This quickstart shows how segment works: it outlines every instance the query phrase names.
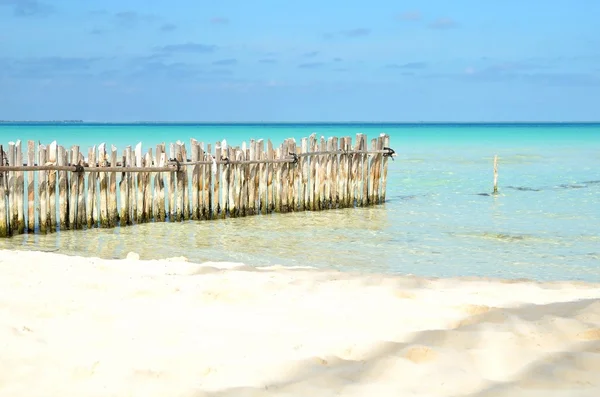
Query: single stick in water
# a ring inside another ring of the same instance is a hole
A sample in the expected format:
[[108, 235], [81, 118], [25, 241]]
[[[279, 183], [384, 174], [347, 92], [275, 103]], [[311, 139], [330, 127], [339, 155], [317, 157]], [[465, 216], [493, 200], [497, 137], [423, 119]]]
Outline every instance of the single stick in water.
[[498, 167], [497, 160], [498, 156], [496, 155], [495, 155], [494, 160], [494, 183], [493, 194], [498, 194], [498, 188], [497, 184], [498, 176]]

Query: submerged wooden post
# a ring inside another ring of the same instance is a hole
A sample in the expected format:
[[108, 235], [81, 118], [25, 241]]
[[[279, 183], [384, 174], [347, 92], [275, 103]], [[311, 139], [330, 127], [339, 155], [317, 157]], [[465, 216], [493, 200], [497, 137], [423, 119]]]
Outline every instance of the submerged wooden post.
[[[30, 233], [34, 232], [35, 228], [35, 176], [34, 171], [29, 171], [27, 174], [28, 185], [27, 194], [27, 205], [28, 209], [27, 224], [27, 231]], [[35, 142], [29, 139], [28, 144], [27, 159], [27, 163], [30, 167], [35, 165]], [[2, 209], [0, 206], [0, 212]], [[2, 164], [0, 160], [0, 165]]]
[[[382, 187], [381, 202], [385, 202], [386, 198], [387, 182], [387, 178], [388, 166], [389, 156], [385, 156], [384, 158], [383, 156], [383, 170], [382, 183]], [[383, 134], [383, 146], [385, 147], [389, 147], [390, 145], [390, 139], [389, 135], [385, 134], [384, 136]]]
[[[79, 228], [83, 229], [86, 223], [87, 215], [85, 196], [85, 176], [84, 172], [77, 173], [78, 181], [78, 190], [77, 194], [78, 198], [78, 224]], [[84, 159], [83, 155], [80, 151], [79, 154], [78, 163], [82, 165], [84, 164]]]
[[[144, 178], [143, 177], [144, 184], [144, 210], [145, 216], [144, 221], [148, 222], [152, 221], [153, 217], [153, 192], [151, 188], [151, 179], [150, 172], [143, 172]], [[144, 167], [147, 168], [152, 167], [153, 163], [153, 157], [151, 148], [149, 148], [144, 158]]]
[[[48, 213], [47, 217], [48, 225], [48, 232], [55, 232], [56, 230], [57, 194], [56, 195], [57, 183], [57, 170], [48, 171]], [[57, 142], [53, 141], [47, 148], [47, 160], [50, 165], [57, 165]]]
[[[225, 219], [227, 214], [228, 208], [227, 204], [228, 202], [228, 197], [229, 177], [230, 169], [229, 164], [222, 164], [221, 183], [221, 198], [220, 203], [221, 217]], [[221, 160], [227, 160], [227, 142], [223, 139], [220, 150], [221, 151], [220, 156]]]
[[[11, 235], [10, 226], [10, 219], [8, 215], [8, 198], [6, 188], [6, 174], [4, 171], [0, 171], [0, 237], [7, 237]], [[0, 166], [5, 166], [5, 161], [3, 147], [4, 146], [0, 145]]]
[[266, 214], [267, 206], [267, 193], [266, 188], [267, 180], [266, 176], [267, 164], [263, 163], [266, 159], [265, 148], [265, 143], [263, 139], [259, 139], [257, 142], [257, 160], [263, 161], [259, 165], [258, 173], [259, 185], [258, 192], [259, 190], [259, 205], [257, 211], [263, 213], [261, 214]]
[[[48, 211], [47, 200], [48, 196], [47, 187], [47, 171], [40, 171], [38, 177], [38, 184], [39, 206], [38, 216], [39, 218], [39, 229], [41, 233], [46, 233], [48, 225]], [[47, 153], [45, 145], [40, 144], [38, 147], [38, 164], [45, 164], [47, 160]]]
[[361, 152], [359, 156], [359, 172], [360, 186], [361, 192], [360, 194], [361, 200], [359, 204], [360, 206], [364, 207], [368, 205], [368, 163], [367, 144], [366, 135], [362, 134], [358, 134], [360, 135], [359, 139], [360, 143], [359, 149]]
[[[250, 215], [254, 215], [256, 210], [256, 198], [255, 181], [258, 164], [250, 164], [248, 168], [249, 170], [249, 175], [247, 188], [248, 190], [248, 196], [249, 198], [247, 212]], [[256, 141], [251, 138], [249, 148], [249, 160], [254, 161], [257, 159], [256, 154]]]
[[[70, 188], [69, 218], [69, 223], [72, 229], [77, 229], [77, 219], [78, 221], [77, 213], [78, 199], [77, 201], [78, 189], [78, 177], [77, 173], [71, 173]], [[72, 146], [70, 152], [71, 160], [70, 162], [72, 166], [76, 165], [78, 160], [79, 154], [79, 146]], [[40, 202], [42, 197], [41, 190], [39, 190]], [[41, 173], [37, 178], [41, 179]], [[41, 228], [41, 221], [40, 226]]]
[[[145, 218], [144, 207], [144, 193], [143, 172], [138, 172], [133, 175], [135, 175], [135, 182], [134, 184], [136, 193], [136, 197], [133, 217], [136, 223], [143, 223]], [[135, 146], [135, 152], [134, 150], [135, 158], [134, 163], [136, 167], [143, 167], [142, 141]]]
[[[9, 171], [8, 174], [7, 184], [8, 200], [8, 214], [10, 221], [11, 225], [13, 226], [12, 231], [14, 232], [17, 226], [16, 218], [17, 218], [15, 197], [16, 199], [15, 188], [15, 171]], [[15, 142], [9, 142], [8, 148], [7, 159], [9, 165], [14, 166], [15, 164]]]
[[271, 161], [274, 159], [274, 155], [273, 146], [271, 140], [267, 140], [267, 158], [268, 162], [266, 171], [267, 189], [267, 213], [273, 212], [275, 207], [274, 202], [274, 191], [273, 187], [274, 175], [274, 165]]
[[[155, 215], [157, 221], [164, 222], [166, 218], [165, 195], [164, 180], [162, 172], [156, 174], [154, 179], [156, 199], [155, 198], [156, 208]], [[166, 164], [167, 158], [164, 145], [161, 144], [156, 146], [156, 154], [159, 167], [164, 167]]]
[[[212, 191], [213, 169], [213, 164], [205, 164], [204, 169], [204, 177], [203, 181], [204, 185], [204, 192], [203, 194], [205, 202], [205, 208], [204, 219], [211, 219], [212, 209], [212, 199], [213, 195]], [[211, 144], [207, 144], [205, 153], [204, 151], [204, 161], [211, 161], [213, 160], [211, 152]]]
[[[18, 234], [23, 234], [25, 231], [25, 220], [24, 216], [25, 212], [24, 191], [24, 171], [18, 171], [15, 178], [16, 184], [15, 190], [16, 194], [16, 202], [17, 206], [16, 213], [17, 226], [16, 228]], [[21, 141], [17, 140], [15, 147], [15, 157], [16, 165], [21, 166], [23, 165], [23, 157]]]
[[[332, 193], [331, 191], [332, 199], [332, 208], [336, 209], [340, 206], [339, 187], [338, 182], [339, 174], [339, 170], [340, 158], [339, 154], [333, 154], [332, 157], [332, 171], [331, 175], [332, 181]], [[332, 150], [337, 152], [339, 149], [338, 137], [332, 137]]]
[[[217, 219], [221, 210], [220, 207], [220, 197], [219, 195], [220, 191], [221, 165], [219, 164], [213, 163], [213, 178], [214, 182], [213, 184], [212, 207], [212, 218]], [[213, 160], [219, 160], [221, 157], [221, 142], [216, 142], [215, 147], [215, 152], [213, 156]]]
[[[58, 175], [59, 209], [59, 228], [66, 231], [69, 227], [69, 204], [68, 200], [69, 196], [68, 183], [68, 171], [60, 171]], [[57, 162], [59, 166], [67, 166], [67, 154], [63, 146], [59, 146], [57, 150]]]
[[301, 139], [301, 153], [303, 156], [299, 157], [299, 162], [298, 166], [300, 170], [299, 200], [300, 201], [299, 210], [302, 211], [306, 210], [308, 205], [309, 192], [308, 191], [308, 157], [304, 155], [308, 153], [308, 139], [305, 137]]
[[314, 133], [309, 136], [309, 150], [310, 156], [308, 157], [309, 161], [310, 172], [309, 177], [309, 204], [311, 204], [306, 207], [313, 211], [317, 210], [317, 206], [318, 198], [317, 189], [319, 185], [318, 180], [317, 166], [318, 162], [317, 157], [315, 154], [317, 146], [316, 141], [316, 134]]
[[[383, 154], [378, 152], [375, 156], [376, 160], [375, 167], [376, 167], [375, 172], [375, 181], [374, 190], [375, 196], [374, 203], [379, 205], [381, 196], [380, 187], [381, 187], [382, 163]], [[379, 136], [377, 139], [377, 143], [376, 150], [381, 151], [383, 148], [383, 136]]]
[[[99, 175], [100, 203], [100, 214], [99, 219], [101, 228], [106, 228], [110, 227], [109, 217], [108, 216], [108, 193], [109, 195], [108, 187], [107, 172], [100, 172]], [[106, 146], [104, 142], [98, 146], [98, 167], [107, 167], [107, 160]]]
[[[176, 221], [183, 221], [185, 218], [185, 209], [187, 187], [184, 183], [185, 179], [185, 167], [183, 167], [176, 173], [177, 183], [177, 210]], [[179, 140], [175, 145], [175, 157], [180, 163], [183, 162], [183, 156], [182, 152], [183, 148], [181, 143]]]
[[[108, 220], [110, 227], [115, 227], [118, 223], [119, 216], [117, 202], [117, 176], [116, 172], [111, 172], [109, 176], [109, 182], [108, 205]], [[117, 167], [117, 148], [113, 145], [111, 145], [110, 162], [111, 167]]]
[[[189, 182], [188, 167], [184, 165], [182, 168], [181, 174], [183, 182], [183, 201], [182, 220], [188, 220], [190, 217], [190, 205]], [[180, 145], [181, 150], [180, 155], [180, 162], [187, 162], [187, 151], [185, 145], [185, 143], [181, 142]]]
[[[200, 164], [194, 164], [192, 167], [192, 180], [191, 209], [191, 219], [196, 220], [200, 219], [201, 207], [200, 203], [201, 201], [201, 189], [199, 175], [200, 177]], [[199, 161], [200, 153], [200, 147], [198, 143], [195, 139], [191, 139], [190, 143], [191, 157], [191, 161], [195, 163]]]
[[498, 188], [497, 184], [498, 180], [498, 157], [496, 154], [494, 157], [494, 179], [493, 194], [498, 194]]
[[[86, 203], [87, 211], [87, 227], [90, 228], [96, 226], [97, 217], [96, 214], [97, 207], [96, 192], [96, 178], [97, 174], [94, 172], [90, 172], [88, 175], [88, 186], [87, 205]], [[90, 167], [96, 167], [96, 147], [95, 145], [88, 150], [88, 163]]]

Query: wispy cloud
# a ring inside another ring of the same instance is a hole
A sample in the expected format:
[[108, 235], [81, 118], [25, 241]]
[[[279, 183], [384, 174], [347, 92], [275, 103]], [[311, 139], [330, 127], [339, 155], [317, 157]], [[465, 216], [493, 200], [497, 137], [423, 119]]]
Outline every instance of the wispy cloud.
[[325, 65], [323, 62], [311, 62], [309, 63], [305, 63], [298, 65], [299, 68], [304, 69], [314, 69], [319, 68]]
[[211, 45], [195, 43], [191, 43], [178, 44], [174, 44], [154, 47], [154, 51], [165, 54], [186, 53], [212, 53], [217, 50], [218, 47], [215, 45]]
[[272, 58], [267, 58], [263, 59], [260, 59], [258, 62], [262, 64], [276, 64], [277, 62], [277, 60]]
[[216, 25], [225, 25], [230, 23], [229, 19], [224, 17], [214, 17], [210, 19], [210, 23]]
[[457, 22], [454, 20], [450, 18], [439, 18], [435, 20], [428, 26], [433, 29], [444, 30], [457, 28], [459, 26]]
[[416, 21], [421, 20], [421, 13], [418, 11], [407, 11], [400, 14], [395, 18], [402, 21]]
[[54, 12], [55, 8], [51, 5], [46, 3], [35, 0], [0, 0], [0, 6], [5, 6], [12, 7], [14, 15], [18, 17], [23, 17], [46, 16]]
[[171, 32], [177, 29], [177, 25], [173, 24], [174, 23], [164, 23], [159, 29], [160, 31], [165, 32]]
[[428, 64], [425, 62], [408, 62], [410, 63], [400, 64], [389, 64], [385, 66], [390, 69], [421, 70], [427, 68]]
[[105, 33], [105, 30], [98, 28], [94, 28], [89, 31], [89, 33], [92, 35], [101, 35]]
[[333, 58], [333, 62], [342, 62], [343, 60], [342, 58], [336, 57], [337, 58]]
[[93, 67], [101, 58], [69, 57], [52, 56], [50, 57], [36, 57], [17, 59], [8, 59], [0, 60], [3, 67], [7, 71], [14, 77], [27, 78], [47, 78], [62, 75], [79, 75], [90, 72]]
[[236, 65], [238, 62], [238, 60], [233, 58], [231, 59], [224, 59], [215, 61], [211, 64], [216, 65], [223, 66]]

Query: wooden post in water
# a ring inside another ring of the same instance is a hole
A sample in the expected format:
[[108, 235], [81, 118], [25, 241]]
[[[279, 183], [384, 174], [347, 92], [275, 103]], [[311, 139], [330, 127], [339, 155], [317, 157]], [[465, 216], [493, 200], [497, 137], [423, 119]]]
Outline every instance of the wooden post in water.
[[[235, 172], [237, 167], [235, 164], [231, 164], [227, 167], [229, 168], [229, 172], [227, 180], [228, 186], [227, 204], [230, 215], [232, 217], [236, 216], [235, 202], [234, 195], [235, 197]], [[236, 159], [235, 149], [232, 147], [228, 147], [227, 156], [231, 161], [235, 161]]]
[[354, 146], [354, 150], [355, 152], [352, 156], [351, 184], [351, 201], [350, 206], [354, 207], [355, 203], [359, 207], [361, 200], [361, 194], [362, 192], [360, 184], [361, 153], [359, 153], [361, 145], [360, 138], [360, 134], [356, 134], [356, 140]]
[[274, 155], [273, 146], [271, 140], [267, 140], [267, 159], [269, 162], [266, 166], [266, 173], [267, 187], [266, 185], [267, 193], [267, 213], [273, 212], [275, 207], [274, 202], [274, 191], [273, 187], [274, 175], [274, 169], [272, 161], [274, 159]]
[[267, 193], [266, 188], [267, 180], [266, 176], [267, 164], [264, 163], [266, 159], [265, 147], [265, 143], [263, 139], [259, 139], [257, 142], [257, 160], [264, 162], [259, 164], [258, 174], [259, 194], [259, 206], [257, 210], [262, 214], [266, 214], [267, 208]]
[[[289, 170], [288, 179], [289, 186], [288, 203], [288, 211], [293, 212], [297, 211], [297, 195], [298, 191], [297, 186], [297, 176], [299, 167], [297, 163], [288, 162], [288, 166]], [[288, 142], [288, 151], [286, 154], [288, 158], [293, 154], [297, 154], [297, 146], [296, 142], [294, 138], [290, 138]]]
[[[109, 175], [109, 182], [108, 205], [108, 218], [110, 227], [114, 227], [118, 224], [119, 216], [117, 202], [118, 204], [117, 193], [117, 173], [112, 171]], [[113, 145], [111, 145], [110, 162], [111, 167], [117, 167], [117, 148]]]
[[[249, 200], [250, 194], [249, 190], [250, 180], [250, 164], [243, 164], [241, 168], [240, 179], [241, 184], [240, 199], [240, 210], [241, 216], [245, 216], [249, 215], [250, 199]], [[246, 146], [246, 142], [243, 142], [241, 152], [241, 156], [243, 160], [248, 160], [252, 157], [250, 155], [250, 150]]]
[[[28, 183], [27, 194], [27, 205], [28, 209], [27, 224], [27, 230], [29, 234], [35, 231], [35, 176], [34, 171], [28, 171], [27, 176]], [[35, 165], [35, 142], [31, 140], [28, 141], [27, 159], [27, 163], [30, 167]], [[0, 211], [2, 211], [1, 207]]]
[[[247, 184], [248, 194], [249, 200], [247, 209], [248, 215], [254, 215], [255, 213], [256, 198], [255, 193], [254, 184], [257, 168], [257, 164], [250, 164], [248, 167], [249, 171], [248, 186]], [[256, 143], [254, 139], [251, 139], [249, 146], [249, 161], [256, 161]]]
[[[0, 171], [0, 237], [7, 237], [11, 235], [10, 226], [10, 219], [8, 215], [8, 198], [6, 188], [6, 181], [7, 177], [5, 171]], [[5, 166], [5, 161], [3, 147], [4, 146], [0, 145], [0, 166]]]
[[[60, 171], [58, 175], [59, 213], [59, 226], [60, 230], [65, 230], [69, 229], [69, 209], [68, 200], [69, 196], [68, 183], [68, 171]], [[67, 154], [63, 146], [58, 146], [57, 151], [57, 162], [59, 166], [66, 166], [68, 162], [67, 159]]]
[[[225, 218], [227, 214], [228, 187], [228, 182], [229, 166], [226, 164], [222, 164], [221, 167], [222, 170], [221, 175], [221, 179], [220, 183], [221, 187], [220, 207], [221, 217]], [[220, 151], [218, 154], [220, 159], [223, 160], [227, 159], [227, 143], [224, 139], [221, 144]]]
[[[108, 193], [109, 195], [108, 186], [108, 180], [106, 172], [100, 172], [99, 175], [100, 210], [100, 214], [99, 219], [101, 228], [106, 228], [110, 227], [110, 224], [108, 214]], [[98, 167], [107, 167], [107, 161], [106, 144], [102, 142], [98, 147]]]
[[[156, 220], [161, 222], [165, 222], [167, 216], [165, 204], [165, 193], [163, 173], [160, 172], [155, 175], [156, 211]], [[156, 150], [156, 154], [159, 166], [160, 167], [164, 167], [166, 164], [167, 158], [164, 145], [157, 145]]]
[[318, 200], [319, 200], [318, 196], [317, 189], [319, 185], [318, 180], [318, 175], [317, 168], [318, 162], [317, 157], [314, 153], [317, 151], [316, 134], [314, 133], [309, 136], [309, 150], [310, 156], [308, 156], [309, 162], [310, 171], [309, 178], [309, 205], [306, 207], [313, 211], [317, 210]]
[[[331, 190], [331, 194], [332, 208], [338, 208], [340, 205], [340, 199], [338, 179], [339, 179], [339, 174], [340, 154], [333, 154], [332, 157]], [[332, 151], [339, 151], [339, 144], [338, 137], [332, 137]]]
[[[136, 197], [133, 217], [136, 223], [143, 223], [145, 214], [144, 213], [144, 193], [143, 174], [142, 172], [134, 173], [135, 177], [135, 192]], [[134, 154], [135, 156], [134, 163], [136, 167], [143, 167], [142, 141], [135, 146]]]
[[[185, 167], [182, 166], [176, 176], [177, 180], [177, 215], [175, 218], [178, 222], [185, 220], [185, 208], [187, 188], [185, 184]], [[182, 155], [183, 148], [181, 142], [177, 141], [175, 145], [175, 157], [180, 163], [183, 162], [183, 153]]]
[[[96, 226], [97, 217], [96, 212], [97, 208], [96, 187], [96, 178], [97, 174], [94, 172], [90, 172], [88, 175], [88, 184], [87, 205], [86, 203], [87, 211], [87, 227], [90, 228]], [[96, 167], [96, 147], [95, 145], [88, 150], [88, 163], [90, 167]]]
[[[120, 226], [126, 226], [128, 222], [129, 202], [128, 193], [127, 176], [125, 172], [121, 172], [121, 178], [119, 184], [119, 193], [120, 209], [120, 213], [119, 220]], [[122, 163], [125, 168], [126, 165], [126, 150], [123, 150]]]
[[321, 136], [318, 151], [323, 154], [318, 155], [318, 171], [319, 176], [318, 178], [319, 182], [318, 191], [319, 191], [318, 210], [322, 210], [326, 209], [326, 205], [327, 199], [326, 195], [327, 177], [326, 166], [327, 168], [327, 155], [323, 153], [327, 152], [327, 143], [324, 137], [325, 136]]
[[[184, 165], [181, 172], [183, 180], [183, 203], [182, 220], [188, 220], [190, 217], [190, 203], [189, 180], [188, 167]], [[187, 162], [187, 149], [186, 151], [185, 143], [181, 142], [180, 145], [181, 150], [180, 155], [180, 162]]]
[[[69, 224], [72, 229], [77, 229], [77, 219], [78, 221], [77, 213], [78, 199], [77, 201], [78, 189], [78, 177], [77, 173], [71, 173], [70, 188], [69, 218]], [[71, 159], [70, 164], [73, 166], [77, 164], [77, 160], [79, 156], [79, 147], [75, 145], [71, 147], [70, 154]], [[40, 197], [40, 204], [41, 202], [41, 196], [42, 198], [41, 190], [37, 190]], [[41, 180], [41, 174], [37, 177]], [[40, 229], [42, 223], [40, 220]], [[41, 152], [41, 145], [39, 150]], [[40, 211], [40, 215], [41, 213], [44, 211]], [[41, 153], [40, 158], [41, 160]], [[41, 182], [40, 187], [41, 189]]]
[[[219, 215], [220, 209], [220, 195], [219, 197], [220, 190], [221, 164], [213, 163], [213, 184], [212, 207], [212, 219], [217, 219]], [[213, 156], [213, 160], [220, 160], [221, 156], [221, 142], [216, 142], [215, 147], [215, 151]]]
[[[23, 234], [25, 231], [25, 220], [24, 216], [25, 212], [24, 191], [24, 171], [17, 171], [15, 177], [16, 184], [15, 189], [17, 210], [16, 208], [17, 232], [19, 234]], [[23, 157], [21, 141], [17, 140], [15, 147], [15, 161], [18, 166], [23, 166]]]
[[[300, 170], [300, 176], [299, 197], [300, 203], [299, 210], [304, 212], [307, 208], [309, 200], [308, 183], [308, 174], [309, 170], [308, 157], [306, 156], [299, 157], [299, 162], [298, 166]], [[305, 154], [308, 153], [308, 138], [305, 137], [301, 139], [301, 154]]]
[[[78, 224], [79, 228], [83, 229], [86, 223], [87, 215], [86, 203], [85, 196], [85, 175], [83, 171], [78, 174], [78, 193], [77, 191], [78, 199]], [[84, 165], [84, 159], [83, 155], [80, 150], [78, 160], [79, 164]]]
[[[242, 216], [245, 207], [242, 212], [242, 196], [243, 176], [244, 172], [245, 164], [235, 164], [235, 177], [233, 182], [232, 180], [233, 192], [233, 213], [232, 217], [237, 217]], [[245, 151], [237, 148], [234, 151], [235, 161], [245, 161]]]
[[[55, 232], [56, 228], [57, 196], [56, 192], [57, 186], [57, 170], [50, 170], [48, 173], [48, 216], [47, 214], [48, 228], [48, 232]], [[57, 142], [53, 141], [47, 148], [47, 162], [51, 165], [57, 165]]]
[[[380, 189], [381, 185], [382, 163], [383, 153], [377, 153], [376, 156], [375, 184], [374, 188], [375, 196], [375, 204], [381, 204], [381, 191]], [[377, 150], [379, 151], [383, 150], [383, 136], [379, 136], [377, 139]]]
[[366, 135], [360, 133], [360, 150], [364, 153], [361, 153], [359, 160], [361, 165], [360, 165], [361, 193], [361, 201], [360, 205], [364, 207], [368, 205], [368, 190], [369, 184], [368, 180], [369, 172], [368, 174], [369, 167], [367, 149], [367, 140]]
[[[373, 152], [371, 155], [369, 167], [368, 188], [368, 204], [371, 205], [375, 204], [374, 183], [374, 176], [376, 161], [376, 156]], [[372, 138], [371, 143], [371, 150], [377, 150], [377, 140]]]
[[[196, 220], [200, 219], [201, 205], [201, 198], [200, 173], [200, 169], [201, 165], [195, 163], [192, 167], [192, 192], [191, 196], [192, 200], [191, 209], [191, 219]], [[191, 139], [190, 145], [191, 155], [191, 162], [198, 162], [200, 155], [200, 147], [198, 143], [195, 139]]]
[[[389, 156], [385, 156], [384, 158], [383, 156], [383, 168], [382, 185], [381, 202], [385, 202], [386, 198], [387, 182], [387, 178], [388, 166]], [[389, 147], [390, 145], [390, 139], [389, 135], [385, 134], [383, 136], [383, 146], [385, 147]]]
[[[40, 171], [38, 177], [38, 184], [39, 206], [39, 229], [41, 233], [46, 233], [48, 226], [48, 190], [47, 192], [48, 185], [47, 180], [48, 176], [47, 171]], [[45, 145], [39, 144], [38, 149], [38, 164], [42, 165], [46, 163], [47, 159], [47, 150]]]
[[[144, 205], [146, 216], [144, 221], [149, 222], [153, 220], [153, 196], [154, 198], [151, 182], [151, 176], [150, 172], [144, 172]], [[149, 148], [145, 156], [144, 161], [144, 167], [148, 168], [153, 166], [153, 161], [152, 148]]]
[[[12, 226], [12, 232], [16, 232], [17, 224], [16, 218], [17, 218], [16, 208], [15, 179], [15, 171], [9, 171], [8, 174], [7, 190], [8, 192], [8, 209], [10, 222]], [[15, 164], [15, 142], [9, 142], [8, 148], [7, 159], [9, 165], [14, 166]]]
[[494, 157], [494, 179], [493, 194], [498, 194], [498, 184], [497, 186], [498, 178], [498, 157], [496, 154]]

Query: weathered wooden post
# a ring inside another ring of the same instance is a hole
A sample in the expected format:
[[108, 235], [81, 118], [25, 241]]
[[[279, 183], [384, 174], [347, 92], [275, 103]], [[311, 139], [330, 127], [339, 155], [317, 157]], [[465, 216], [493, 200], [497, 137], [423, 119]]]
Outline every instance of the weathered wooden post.
[[[10, 220], [8, 208], [8, 200], [6, 188], [6, 173], [0, 169], [0, 237], [7, 237], [11, 235], [10, 228]], [[3, 147], [4, 146], [0, 145], [0, 167], [5, 166], [5, 161]]]
[[[48, 196], [47, 209], [48, 213], [47, 218], [49, 232], [55, 232], [57, 224], [56, 216], [57, 206], [57, 196], [56, 192], [57, 188], [57, 170], [50, 170], [48, 173]], [[49, 165], [57, 165], [57, 142], [53, 141], [47, 148], [47, 161]]]
[[[35, 176], [34, 171], [28, 171], [27, 176], [28, 181], [27, 198], [28, 213], [27, 226], [27, 230], [29, 234], [35, 231]], [[27, 162], [28, 166], [35, 166], [35, 142], [29, 139], [28, 143]]]
[[[68, 179], [68, 175], [67, 171], [60, 171], [58, 179], [59, 179], [58, 185], [59, 199], [59, 228], [62, 230], [67, 230], [69, 227], [69, 212]], [[60, 166], [66, 166], [68, 161], [67, 160], [67, 154], [63, 146], [59, 146], [57, 152], [57, 164]]]
[[497, 187], [498, 179], [498, 157], [496, 154], [494, 157], [494, 179], [493, 194], [498, 194], [498, 185]]

